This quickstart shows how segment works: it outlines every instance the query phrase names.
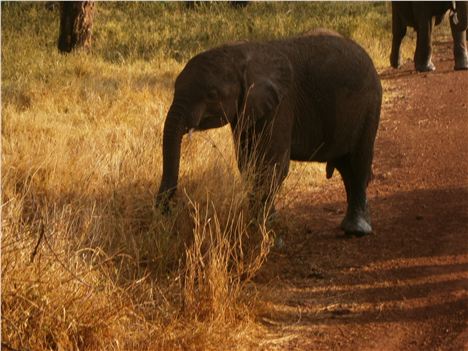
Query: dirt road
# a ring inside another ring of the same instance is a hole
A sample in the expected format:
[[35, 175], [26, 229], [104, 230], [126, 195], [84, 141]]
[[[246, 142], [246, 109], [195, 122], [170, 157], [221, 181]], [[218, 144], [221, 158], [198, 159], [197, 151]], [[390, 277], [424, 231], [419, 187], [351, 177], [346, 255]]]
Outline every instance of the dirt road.
[[435, 45], [434, 62], [438, 70], [428, 74], [416, 74], [411, 63], [406, 63], [401, 70], [389, 70], [380, 74], [386, 91], [374, 162], [374, 179], [369, 188], [369, 197], [375, 234], [362, 238], [345, 239], [338, 227], [346, 206], [343, 186], [337, 174], [320, 189], [301, 194], [295, 201], [282, 209], [282, 216], [292, 216], [302, 224], [290, 230], [284, 237], [285, 247], [281, 250], [275, 250], [257, 280], [264, 285], [265, 307], [259, 318], [277, 336], [277, 340], [265, 348], [287, 350], [468, 350], [468, 72], [454, 72], [450, 41], [439, 41]]

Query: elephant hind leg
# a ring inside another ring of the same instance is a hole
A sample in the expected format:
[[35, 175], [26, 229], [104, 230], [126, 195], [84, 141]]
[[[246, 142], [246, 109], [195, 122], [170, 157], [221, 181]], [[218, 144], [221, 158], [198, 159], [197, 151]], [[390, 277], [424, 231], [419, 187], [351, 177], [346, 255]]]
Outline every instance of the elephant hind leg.
[[366, 193], [368, 184], [372, 176], [372, 165], [374, 144], [380, 113], [380, 107], [381, 103], [380, 98], [375, 101], [375, 108], [369, 110], [369, 114], [363, 129], [360, 138], [352, 151], [339, 159], [334, 161], [337, 169], [340, 173], [342, 177], [346, 191], [348, 205], [346, 214], [341, 224], [342, 230], [349, 235], [363, 236], [372, 233], [370, 214]]
[[369, 211], [366, 196], [366, 190], [369, 177], [369, 172], [362, 168], [361, 161], [357, 160], [351, 155], [347, 155], [336, 161], [336, 167], [342, 176], [347, 196], [347, 201], [348, 205], [346, 213], [340, 227], [348, 235], [353, 235], [360, 236], [372, 233], [372, 230]]

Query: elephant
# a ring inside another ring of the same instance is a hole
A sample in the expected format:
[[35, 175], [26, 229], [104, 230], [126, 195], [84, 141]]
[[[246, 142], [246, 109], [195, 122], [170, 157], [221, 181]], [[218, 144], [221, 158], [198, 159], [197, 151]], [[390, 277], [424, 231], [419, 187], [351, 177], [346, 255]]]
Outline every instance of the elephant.
[[401, 66], [400, 44], [406, 33], [407, 26], [413, 27], [417, 33], [416, 49], [414, 56], [415, 69], [420, 72], [426, 72], [435, 70], [435, 67], [431, 60], [432, 49], [431, 36], [434, 23], [436, 25], [440, 24], [448, 10], [451, 10], [450, 23], [453, 40], [453, 50], [455, 62], [454, 70], [468, 70], [468, 59], [466, 43], [467, 17], [467, 1], [448, 2], [414, 1], [409, 2], [405, 1], [392, 2], [392, 46], [390, 58], [391, 67], [397, 68]]
[[191, 58], [176, 79], [173, 100], [167, 114], [163, 130], [163, 166], [161, 183], [155, 200], [160, 209], [167, 210], [177, 188], [182, 136], [193, 130], [198, 131], [230, 125], [235, 145], [237, 164], [242, 176], [253, 168], [256, 204], [262, 206], [273, 203], [275, 191], [279, 188], [288, 173], [290, 161], [319, 162], [326, 163], [326, 177], [331, 178], [335, 169], [341, 174], [347, 197], [347, 210], [340, 227], [346, 234], [358, 236], [372, 233], [372, 229], [366, 193], [371, 174], [374, 144], [379, 122], [382, 99], [381, 83], [371, 58], [358, 44], [334, 32], [321, 29], [296, 37], [266, 41], [233, 43], [205, 51]]

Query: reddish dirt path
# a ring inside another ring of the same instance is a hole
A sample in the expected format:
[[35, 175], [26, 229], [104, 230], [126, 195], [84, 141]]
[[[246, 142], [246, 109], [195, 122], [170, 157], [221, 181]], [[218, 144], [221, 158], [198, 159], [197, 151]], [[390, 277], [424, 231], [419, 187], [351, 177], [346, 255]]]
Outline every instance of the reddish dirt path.
[[284, 248], [273, 252], [268, 262], [257, 279], [265, 288], [263, 292], [265, 306], [259, 318], [278, 338], [265, 349], [303, 350], [468, 350], [468, 72], [454, 72], [450, 42], [437, 42], [433, 59], [438, 71], [427, 74], [416, 74], [409, 63], [399, 70], [390, 70], [380, 74], [386, 91], [374, 163], [375, 178], [368, 190], [375, 234], [364, 238], [345, 239], [338, 227], [345, 208], [343, 185], [337, 174], [320, 189], [296, 196], [297, 200], [281, 209], [281, 216], [292, 217], [300, 221], [300, 226], [287, 229]]

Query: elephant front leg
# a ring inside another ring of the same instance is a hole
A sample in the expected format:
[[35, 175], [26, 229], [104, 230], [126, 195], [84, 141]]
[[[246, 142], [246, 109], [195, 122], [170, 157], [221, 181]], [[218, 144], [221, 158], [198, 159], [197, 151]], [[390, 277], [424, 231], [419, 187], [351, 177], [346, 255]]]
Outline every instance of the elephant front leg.
[[423, 18], [417, 25], [417, 36], [416, 49], [415, 53], [414, 58], [415, 69], [420, 72], [427, 72], [435, 70], [435, 65], [431, 62], [432, 50], [432, 41], [431, 37], [433, 24], [432, 23], [432, 16], [427, 19]]
[[249, 194], [249, 203], [250, 207], [257, 215], [262, 220], [267, 217], [269, 221], [276, 215], [275, 202], [275, 198], [282, 183], [285, 177], [286, 172], [282, 171], [282, 165], [275, 163], [276, 164], [259, 165], [253, 169], [251, 181], [252, 190]]
[[260, 218], [266, 217], [271, 218], [275, 214], [274, 199], [279, 189], [288, 172], [289, 166], [289, 155], [285, 151], [282, 156], [276, 155], [271, 155], [268, 145], [262, 145], [262, 142], [250, 137], [242, 136], [237, 145], [237, 157], [239, 170], [245, 181], [250, 185], [248, 194], [249, 208]]
[[450, 21], [451, 29], [453, 40], [453, 50], [455, 63], [454, 70], [468, 70], [468, 59], [466, 41], [466, 31], [459, 31], [456, 29], [452, 19]]

